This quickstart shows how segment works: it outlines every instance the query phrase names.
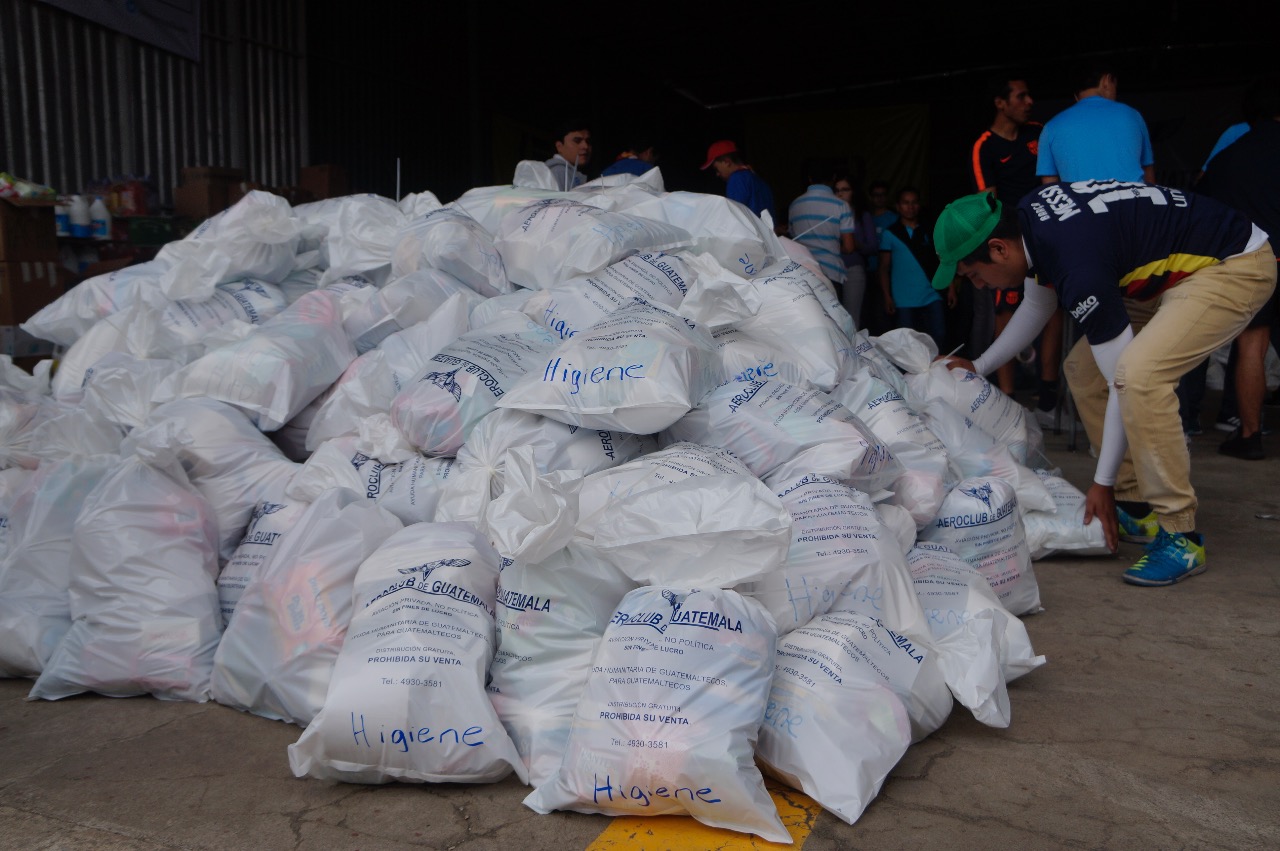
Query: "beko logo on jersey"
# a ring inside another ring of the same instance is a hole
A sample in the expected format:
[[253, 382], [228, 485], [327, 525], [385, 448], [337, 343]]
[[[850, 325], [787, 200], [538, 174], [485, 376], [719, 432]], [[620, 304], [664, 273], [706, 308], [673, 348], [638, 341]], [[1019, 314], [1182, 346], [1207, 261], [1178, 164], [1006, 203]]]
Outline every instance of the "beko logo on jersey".
[[1081, 321], [1097, 308], [1099, 304], [1097, 297], [1091, 294], [1090, 296], [1077, 304], [1071, 311], [1072, 317], [1077, 321]]

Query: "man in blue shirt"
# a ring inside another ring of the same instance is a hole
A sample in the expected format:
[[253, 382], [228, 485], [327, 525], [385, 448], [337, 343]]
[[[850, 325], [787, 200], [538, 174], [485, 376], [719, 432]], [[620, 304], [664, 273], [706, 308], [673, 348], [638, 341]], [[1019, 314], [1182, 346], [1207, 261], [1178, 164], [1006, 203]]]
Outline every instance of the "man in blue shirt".
[[[1046, 124], [1040, 135], [1036, 172], [1044, 183], [1111, 179], [1125, 181], [1154, 183], [1154, 158], [1146, 123], [1137, 111], [1116, 101], [1118, 84], [1116, 75], [1108, 70], [1095, 69], [1084, 72], [1076, 96], [1077, 103], [1057, 115]], [[1014, 204], [1016, 199], [1003, 199]]]
[[726, 182], [726, 197], [744, 204], [757, 216], [767, 209], [771, 217], [775, 217], [774, 200], [770, 187], [743, 160], [736, 144], [730, 140], [719, 140], [709, 147], [706, 161], [700, 169], [705, 170], [713, 167], [717, 175]]
[[[947, 363], [985, 373], [1014, 355], [1036, 335], [1060, 303], [1083, 328], [1082, 353], [1066, 375], [1092, 443], [1099, 448], [1094, 482], [1086, 496], [1084, 522], [1099, 516], [1112, 550], [1121, 534], [1129, 541], [1149, 540], [1146, 554], [1122, 576], [1134, 585], [1170, 585], [1206, 569], [1204, 540], [1195, 530], [1197, 502], [1190, 481], [1190, 461], [1180, 424], [1175, 388], [1180, 377], [1244, 328], [1276, 288], [1276, 261], [1265, 233], [1238, 212], [1214, 200], [1175, 189], [1130, 182], [1101, 180], [1045, 185], [1010, 209], [986, 193], [964, 197], [947, 206], [934, 228], [940, 263], [933, 287], [947, 286], [958, 273], [979, 286], [1006, 287], [1025, 279], [1025, 296], [1005, 331], [976, 363], [954, 358]], [[1123, 300], [1155, 303], [1150, 320], [1135, 330]]]
[[654, 144], [646, 139], [636, 141], [625, 150], [621, 152], [616, 160], [601, 172], [602, 177], [620, 174], [641, 175], [654, 168], [657, 160], [657, 152]]

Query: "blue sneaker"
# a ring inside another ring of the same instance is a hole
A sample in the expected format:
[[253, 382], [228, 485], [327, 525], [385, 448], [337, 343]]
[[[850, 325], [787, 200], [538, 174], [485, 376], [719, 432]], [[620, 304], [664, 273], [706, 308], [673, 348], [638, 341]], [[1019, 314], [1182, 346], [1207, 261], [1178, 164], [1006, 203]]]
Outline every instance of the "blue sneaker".
[[1119, 529], [1119, 536], [1122, 541], [1133, 543], [1149, 544], [1156, 538], [1160, 529], [1155, 512], [1151, 510], [1145, 517], [1135, 518], [1117, 504], [1116, 510]]
[[1144, 586], [1162, 586], [1174, 584], [1186, 578], [1202, 573], [1207, 569], [1206, 556], [1203, 537], [1197, 533], [1170, 533], [1161, 528], [1153, 542], [1149, 544], [1143, 557], [1122, 575], [1126, 583]]

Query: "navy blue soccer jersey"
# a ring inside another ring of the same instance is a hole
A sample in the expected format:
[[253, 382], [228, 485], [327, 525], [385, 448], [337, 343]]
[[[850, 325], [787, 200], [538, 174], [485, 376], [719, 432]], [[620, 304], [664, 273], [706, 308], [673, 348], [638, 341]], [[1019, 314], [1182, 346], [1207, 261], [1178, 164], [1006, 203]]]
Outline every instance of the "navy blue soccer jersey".
[[1040, 284], [1053, 287], [1061, 304], [1080, 324], [1090, 344], [1101, 344], [1117, 337], [1129, 323], [1122, 299], [1151, 300], [1194, 272], [1244, 251], [1252, 232], [1252, 223], [1237, 211], [1211, 199], [1172, 188], [1109, 180], [1048, 184], [1023, 198], [1016, 209], [1035, 277]]

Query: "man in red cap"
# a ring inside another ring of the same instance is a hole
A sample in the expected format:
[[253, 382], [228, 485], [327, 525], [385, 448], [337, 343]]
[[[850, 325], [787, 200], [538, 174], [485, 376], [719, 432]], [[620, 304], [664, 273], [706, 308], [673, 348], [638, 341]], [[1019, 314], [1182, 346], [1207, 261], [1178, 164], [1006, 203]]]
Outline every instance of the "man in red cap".
[[701, 168], [705, 170], [714, 166], [716, 174], [726, 182], [726, 197], [744, 204], [758, 216], [766, 209], [773, 218], [775, 214], [773, 194], [769, 186], [743, 160], [735, 143], [730, 140], [719, 140], [709, 147], [706, 161]]

